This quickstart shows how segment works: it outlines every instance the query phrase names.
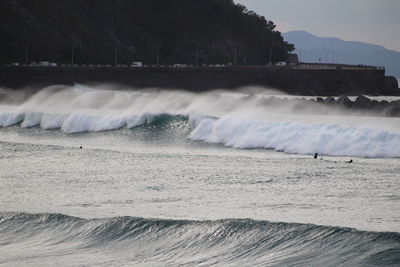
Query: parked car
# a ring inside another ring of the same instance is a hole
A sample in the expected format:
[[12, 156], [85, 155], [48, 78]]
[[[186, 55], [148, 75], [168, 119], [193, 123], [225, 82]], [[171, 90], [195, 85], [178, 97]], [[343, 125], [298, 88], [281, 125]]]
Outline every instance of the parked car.
[[131, 62], [133, 63], [129, 66], [132, 67], [143, 67], [143, 63], [141, 62]]
[[187, 64], [173, 64], [173, 67], [178, 68], [186, 68], [187, 66]]

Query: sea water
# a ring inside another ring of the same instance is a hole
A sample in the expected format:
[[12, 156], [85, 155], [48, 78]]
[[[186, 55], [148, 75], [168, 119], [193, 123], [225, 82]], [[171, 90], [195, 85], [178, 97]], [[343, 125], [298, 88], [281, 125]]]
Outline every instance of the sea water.
[[[80, 266], [170, 266], [216, 265], [251, 266], [339, 266], [397, 266], [400, 261], [400, 118], [377, 117], [375, 114], [306, 105], [295, 101], [290, 105], [270, 101], [265, 91], [232, 93], [223, 91], [195, 94], [185, 92], [154, 90], [116, 90], [112, 85], [90, 86], [77, 85], [73, 87], [57, 86], [46, 88], [31, 96], [9, 94], [0, 104], [0, 224], [0, 264], [7, 266]], [[318, 160], [313, 158], [314, 153], [320, 153]]]

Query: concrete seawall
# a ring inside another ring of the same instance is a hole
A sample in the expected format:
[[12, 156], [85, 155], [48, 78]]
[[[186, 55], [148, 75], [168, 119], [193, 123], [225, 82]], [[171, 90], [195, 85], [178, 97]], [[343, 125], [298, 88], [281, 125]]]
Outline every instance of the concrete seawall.
[[182, 89], [197, 92], [221, 88], [226, 89], [234, 89], [245, 86], [259, 86], [276, 88], [291, 94], [308, 95], [356, 95], [360, 94], [381, 95], [398, 95], [399, 91], [396, 78], [385, 77], [384, 70], [372, 69], [347, 70], [325, 69], [299, 69], [287, 67], [249, 66], [244, 67], [204, 68], [133, 68], [91, 67], [0, 67], [0, 86], [18, 89], [24, 87], [41, 87], [54, 84], [67, 84], [96, 82], [105, 83], [115, 83], [140, 88], [153, 87]]

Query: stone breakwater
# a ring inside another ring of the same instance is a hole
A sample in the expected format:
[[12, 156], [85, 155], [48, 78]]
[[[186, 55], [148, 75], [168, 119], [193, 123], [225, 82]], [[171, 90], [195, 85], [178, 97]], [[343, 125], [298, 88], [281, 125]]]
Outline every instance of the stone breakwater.
[[329, 97], [325, 99], [317, 98], [317, 102], [326, 104], [332, 106], [340, 106], [344, 107], [348, 109], [356, 110], [365, 110], [372, 111], [385, 116], [393, 116], [400, 117], [400, 100], [389, 101], [385, 100], [377, 101], [379, 100], [373, 100], [367, 97], [363, 96], [358, 96], [353, 102], [346, 96], [341, 96], [336, 99], [332, 97]]
[[400, 100], [394, 100], [390, 101], [386, 100], [377, 100], [361, 95], [356, 97], [341, 96], [337, 97], [316, 97], [311, 99], [299, 98], [295, 99], [272, 97], [266, 98], [263, 104], [277, 107], [285, 105], [292, 105], [293, 111], [298, 112], [310, 110], [318, 110], [323, 113], [325, 110], [317, 108], [322, 106], [329, 107], [325, 112], [328, 113], [335, 110], [340, 111], [350, 111], [356, 113], [363, 113], [367, 112], [377, 116], [400, 117]]
[[210, 67], [175, 68], [163, 68], [159, 67], [145, 68], [83, 67], [9, 67], [0, 67], [0, 87], [5, 87], [16, 89], [27, 87], [37, 88], [57, 84], [71, 85], [75, 83], [89, 83], [93, 82], [104, 83], [115, 83], [135, 88], [146, 88], [153, 87], [167, 89], [180, 89], [195, 92], [202, 92], [217, 89], [227, 89], [232, 90], [247, 86], [257, 86], [278, 89], [289, 94], [304, 95], [338, 96], [343, 95], [400, 95], [397, 80], [392, 77], [385, 77], [385, 70], [375, 69], [353, 69], [349, 70], [341, 69], [307, 69], [271, 66], [246, 66], [214, 68]]

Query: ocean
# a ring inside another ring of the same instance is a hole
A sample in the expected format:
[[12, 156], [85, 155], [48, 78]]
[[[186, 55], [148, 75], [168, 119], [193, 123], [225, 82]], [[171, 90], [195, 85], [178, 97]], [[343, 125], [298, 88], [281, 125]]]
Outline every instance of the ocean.
[[371, 111], [347, 110], [282, 95], [278, 96], [279, 92], [248, 88], [233, 92], [218, 90], [205, 93], [193, 93], [153, 88], [141, 90], [102, 84], [76, 86], [55, 85], [37, 91], [1, 89], [0, 120], [0, 266], [316, 266], [400, 266], [400, 118], [379, 116]]

